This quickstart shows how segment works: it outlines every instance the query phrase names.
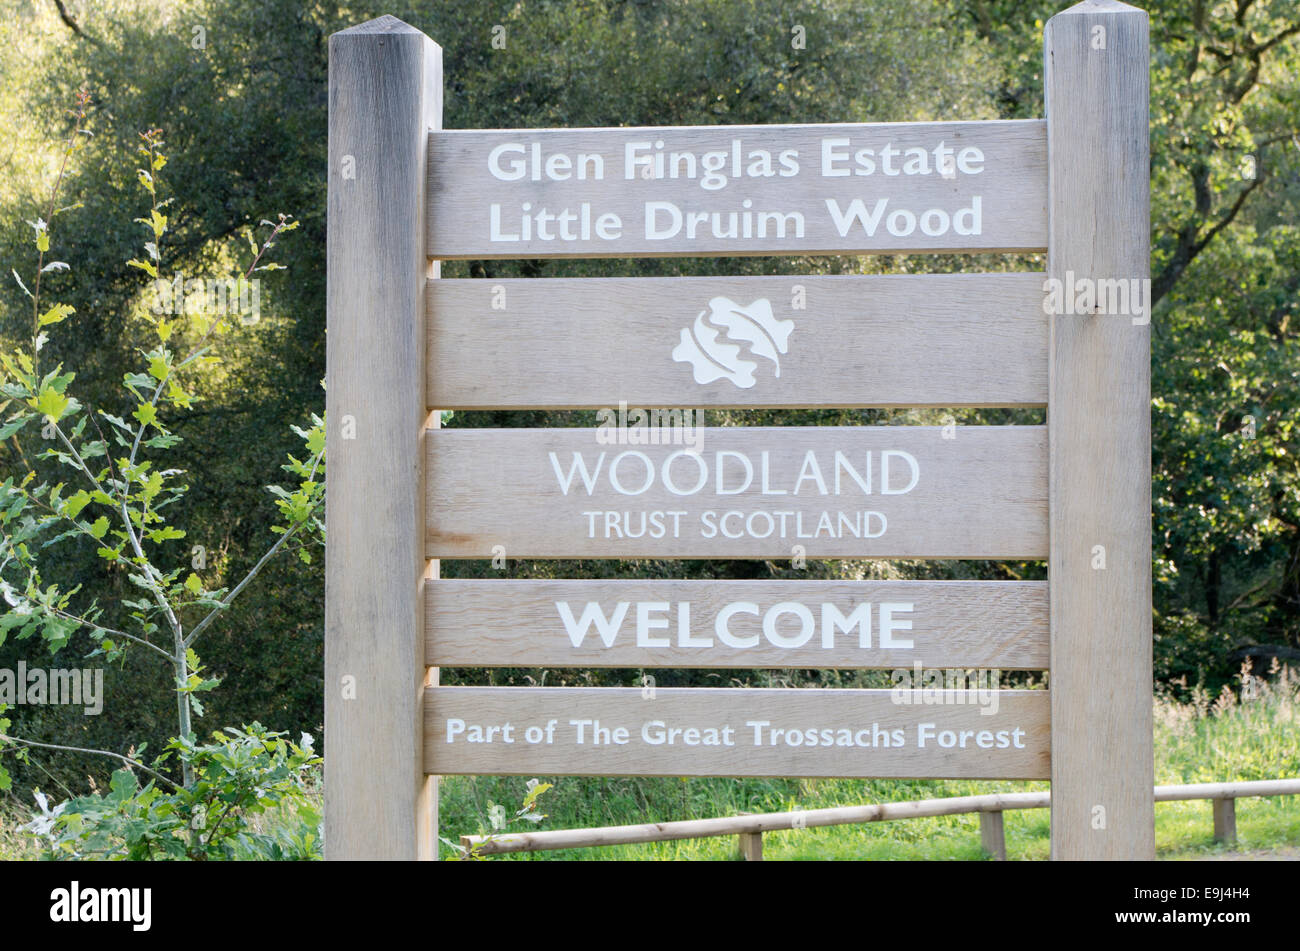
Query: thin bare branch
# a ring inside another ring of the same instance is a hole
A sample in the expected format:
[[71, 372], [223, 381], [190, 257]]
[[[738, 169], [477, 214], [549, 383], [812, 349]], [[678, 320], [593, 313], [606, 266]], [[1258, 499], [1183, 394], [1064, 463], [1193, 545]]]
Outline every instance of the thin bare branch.
[[[256, 576], [264, 566], [279, 550], [308, 520], [305, 519], [284, 532], [275, 543], [237, 585], [222, 599], [221, 607], [215, 608], [191, 629], [184, 641], [184, 646], [189, 647], [206, 626], [212, 622]], [[307, 513], [309, 518], [316, 511], [324, 500], [323, 494]]]
[[118, 760], [131, 767], [137, 768], [158, 780], [171, 786], [175, 791], [182, 788], [169, 778], [138, 761], [124, 755], [110, 751], [45, 743], [0, 734], [0, 740], [31, 747], [109, 757]]

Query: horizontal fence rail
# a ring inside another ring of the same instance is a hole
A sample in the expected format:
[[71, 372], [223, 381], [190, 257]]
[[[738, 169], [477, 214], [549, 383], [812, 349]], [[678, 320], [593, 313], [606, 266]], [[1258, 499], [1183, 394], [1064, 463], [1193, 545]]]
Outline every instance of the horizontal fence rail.
[[441, 579], [425, 586], [426, 661], [437, 667], [527, 667], [724, 668], [801, 667], [822, 669], [909, 668], [919, 663], [926, 668], [1046, 669], [1048, 665], [1047, 583], [978, 581], [486, 580]]
[[988, 274], [465, 280], [430, 281], [426, 290], [428, 347], [426, 404], [432, 409], [663, 407], [735, 407], [1046, 406], [1048, 329], [1042, 273], [992, 273]]
[[1049, 776], [1049, 694], [1042, 690], [948, 691], [927, 701], [923, 691], [873, 689], [432, 687], [426, 690], [424, 765], [431, 774], [733, 776], [1042, 779]]
[[[608, 827], [461, 837], [461, 844], [481, 855], [596, 847], [734, 835], [741, 837], [740, 848], [745, 858], [761, 858], [761, 836], [764, 832], [950, 815], [981, 814], [981, 844], [995, 858], [1006, 859], [1001, 814], [1009, 810], [1051, 808], [1050, 791], [1017, 793], [1001, 793], [904, 802], [803, 810], [789, 812]], [[1154, 788], [1155, 802], [1206, 800], [1214, 802], [1215, 839], [1230, 844], [1236, 841], [1235, 813], [1231, 805], [1238, 798], [1300, 795], [1300, 779], [1273, 780], [1160, 786]]]
[[605, 558], [792, 558], [980, 558], [1043, 559], [1048, 551], [1046, 426], [865, 427], [735, 427], [694, 429], [690, 445], [605, 444], [592, 429], [439, 430], [426, 433], [427, 558]]
[[938, 252], [1039, 251], [1047, 248], [1047, 145], [1045, 121], [1033, 119], [967, 122], [510, 130], [447, 130], [429, 133], [427, 240], [429, 256], [443, 259]]

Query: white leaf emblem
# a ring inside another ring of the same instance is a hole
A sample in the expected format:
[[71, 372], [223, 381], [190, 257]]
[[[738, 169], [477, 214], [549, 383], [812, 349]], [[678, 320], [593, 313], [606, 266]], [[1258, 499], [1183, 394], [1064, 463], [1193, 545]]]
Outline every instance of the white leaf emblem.
[[742, 350], [747, 348], [749, 356], [766, 358], [774, 364], [774, 376], [780, 377], [779, 355], [787, 352], [789, 337], [794, 328], [793, 320], [776, 320], [768, 299], [759, 299], [745, 307], [725, 297], [715, 297], [709, 303], [710, 310], [699, 314], [691, 327], [681, 331], [680, 341], [672, 353], [674, 361], [691, 363], [696, 383], [707, 384], [725, 378], [741, 389], [755, 386], [757, 362], [743, 357]]

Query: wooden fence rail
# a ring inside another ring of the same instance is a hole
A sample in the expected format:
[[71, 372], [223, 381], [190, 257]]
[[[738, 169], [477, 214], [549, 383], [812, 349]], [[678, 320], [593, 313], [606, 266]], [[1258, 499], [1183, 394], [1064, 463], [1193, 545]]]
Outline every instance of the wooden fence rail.
[[[486, 836], [461, 836], [461, 844], [481, 855], [594, 847], [732, 835], [737, 835], [740, 854], [746, 860], [762, 860], [762, 833], [795, 829], [973, 813], [980, 814], [982, 847], [996, 860], [1006, 860], [1002, 812], [1050, 807], [1050, 791], [1014, 793], [1000, 793], [927, 800], [840, 807], [695, 820]], [[1236, 842], [1235, 803], [1236, 798], [1300, 795], [1300, 778], [1294, 779], [1158, 786], [1154, 790], [1155, 802], [1208, 799], [1213, 803], [1214, 839], [1229, 845]]]

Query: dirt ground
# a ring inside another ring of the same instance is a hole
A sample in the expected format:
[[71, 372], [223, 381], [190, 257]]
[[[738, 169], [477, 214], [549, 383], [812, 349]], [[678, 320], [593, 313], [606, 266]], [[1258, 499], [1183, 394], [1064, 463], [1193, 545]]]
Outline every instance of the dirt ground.
[[1300, 848], [1294, 847], [1282, 847], [1274, 850], [1266, 850], [1231, 852], [1205, 856], [1203, 860], [1208, 861], [1300, 861]]

